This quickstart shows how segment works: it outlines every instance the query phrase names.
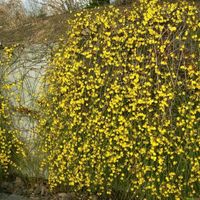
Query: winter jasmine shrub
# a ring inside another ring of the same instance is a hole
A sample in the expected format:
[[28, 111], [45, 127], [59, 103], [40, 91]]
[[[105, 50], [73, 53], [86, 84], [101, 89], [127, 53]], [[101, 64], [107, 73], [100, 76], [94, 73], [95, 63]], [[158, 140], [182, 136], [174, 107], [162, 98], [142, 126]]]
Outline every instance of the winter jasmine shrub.
[[12, 120], [12, 111], [8, 96], [7, 96], [10, 92], [11, 87], [10, 85], [6, 83], [6, 79], [7, 75], [6, 71], [11, 61], [14, 48], [14, 46], [9, 48], [5, 47], [3, 51], [0, 55], [0, 180], [9, 174], [9, 170], [12, 166], [13, 167], [17, 168], [16, 162], [18, 157], [23, 155], [23, 145], [19, 138], [19, 131], [14, 128]]
[[77, 13], [76, 18], [68, 21], [69, 28], [65, 37], [61, 39], [59, 48], [55, 51], [45, 77], [47, 86], [40, 102], [41, 117], [38, 123], [38, 137], [40, 138], [42, 150], [46, 155], [42, 165], [48, 167], [49, 177], [49, 183], [52, 189], [58, 186], [63, 185], [77, 191], [85, 189], [90, 193], [100, 195], [111, 195], [115, 191], [120, 190], [131, 195], [128, 199], [183, 199], [187, 197], [200, 197], [200, 136], [199, 132], [200, 92], [200, 68], [199, 61], [200, 33], [199, 11], [194, 4], [181, 1], [172, 3], [156, 0], [141, 0], [133, 3], [132, 8], [123, 10], [110, 6], [100, 13], [89, 10]]

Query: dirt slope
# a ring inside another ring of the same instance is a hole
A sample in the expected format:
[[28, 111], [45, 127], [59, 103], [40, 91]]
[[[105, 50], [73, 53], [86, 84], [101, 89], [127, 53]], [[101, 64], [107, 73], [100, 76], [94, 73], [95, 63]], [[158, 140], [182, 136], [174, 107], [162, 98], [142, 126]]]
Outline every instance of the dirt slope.
[[28, 20], [27, 20], [23, 23], [15, 28], [12, 28], [0, 27], [0, 41], [4, 46], [7, 45], [15, 43], [40, 43], [46, 41], [44, 40], [50, 41], [54, 41], [64, 34], [66, 30], [66, 25], [65, 27], [66, 20], [71, 16], [64, 14], [60, 15], [57, 15], [48, 17], [38, 18], [32, 18]]

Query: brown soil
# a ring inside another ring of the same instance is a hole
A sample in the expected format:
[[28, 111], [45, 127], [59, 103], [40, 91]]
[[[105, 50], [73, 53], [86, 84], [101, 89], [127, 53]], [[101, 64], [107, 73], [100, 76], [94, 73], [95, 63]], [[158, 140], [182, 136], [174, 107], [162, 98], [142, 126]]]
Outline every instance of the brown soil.
[[53, 41], [52, 42], [56, 40], [64, 34], [66, 30], [66, 24], [65, 26], [66, 20], [71, 16], [68, 14], [61, 14], [63, 15], [58, 15], [47, 17], [35, 18], [31, 18], [27, 19], [20, 25], [14, 28], [1, 27], [0, 30], [0, 41], [4, 46], [16, 43], [40, 43], [45, 41], [45, 40], [49, 41]]

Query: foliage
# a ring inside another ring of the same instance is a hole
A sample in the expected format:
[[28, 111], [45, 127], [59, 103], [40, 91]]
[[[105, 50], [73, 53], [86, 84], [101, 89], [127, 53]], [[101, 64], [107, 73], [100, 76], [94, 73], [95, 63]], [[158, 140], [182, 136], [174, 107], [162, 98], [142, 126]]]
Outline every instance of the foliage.
[[0, 179], [7, 175], [8, 175], [10, 167], [17, 167], [16, 163], [17, 159], [17, 156], [21, 156], [23, 155], [22, 142], [18, 139], [19, 134], [18, 130], [16, 130], [13, 126], [12, 120], [11, 116], [12, 116], [11, 108], [9, 100], [6, 95], [7, 94], [11, 92], [11, 86], [7, 84], [6, 85], [5, 79], [6, 81], [6, 69], [7, 65], [9, 65], [12, 58], [12, 54], [14, 49], [14, 46], [9, 48], [7, 47], [6, 46], [0, 56], [0, 110]]
[[52, 189], [58, 186], [63, 185], [78, 191], [85, 189], [90, 193], [100, 195], [111, 195], [115, 191], [121, 191], [130, 195], [127, 199], [183, 199], [187, 197], [200, 197], [200, 141], [199, 126], [200, 98], [199, 87], [200, 77], [199, 50], [200, 44], [199, 35], [200, 29], [199, 12], [195, 5], [182, 1], [172, 3], [156, 0], [141, 0], [134, 3], [131, 9], [122, 11], [117, 8], [110, 6], [100, 13], [89, 10], [78, 13], [75, 19], [68, 21], [69, 28], [65, 37], [61, 40], [59, 48], [53, 54], [51, 65], [47, 71], [45, 78], [47, 86], [40, 102], [41, 115], [38, 127], [38, 131], [41, 147], [46, 156], [43, 162], [43, 166], [48, 168], [50, 185]]

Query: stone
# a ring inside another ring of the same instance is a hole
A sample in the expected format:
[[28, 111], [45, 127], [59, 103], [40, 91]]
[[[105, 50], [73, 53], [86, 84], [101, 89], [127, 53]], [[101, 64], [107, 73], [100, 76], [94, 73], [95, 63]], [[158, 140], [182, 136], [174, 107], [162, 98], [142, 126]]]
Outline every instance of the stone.
[[96, 195], [92, 195], [91, 198], [91, 200], [98, 200], [98, 197]]
[[58, 199], [61, 200], [75, 200], [76, 198], [76, 197], [75, 193], [71, 192], [72, 193], [58, 193]]
[[25, 188], [24, 187], [24, 183], [20, 177], [16, 177], [15, 181], [14, 182], [14, 189], [13, 193], [20, 195], [24, 194]]
[[59, 200], [65, 200], [67, 197], [67, 193], [58, 193], [58, 196]]
[[31, 196], [30, 199], [31, 200], [40, 200], [40, 197]]
[[46, 195], [48, 194], [48, 189], [46, 185], [42, 183], [36, 183], [33, 190], [29, 192], [35, 195], [47, 196]]
[[48, 194], [48, 190], [46, 186], [43, 184], [41, 184], [41, 195], [44, 196]]
[[41, 194], [41, 189], [40, 184], [35, 184], [35, 188], [33, 193], [35, 194], [33, 195], [37, 195]]
[[14, 188], [14, 187], [13, 183], [5, 181], [3, 182], [2, 183], [0, 187], [2, 191], [3, 192], [8, 193], [12, 193]]
[[6, 200], [8, 196], [8, 195], [4, 193], [0, 193], [0, 200]]
[[12, 194], [13, 195], [4, 194], [6, 193], [1, 193], [0, 196], [0, 200], [28, 200], [28, 198], [18, 195]]
[[14, 184], [15, 182], [15, 187], [23, 187], [24, 185], [24, 183], [20, 177], [16, 177], [15, 181]]

